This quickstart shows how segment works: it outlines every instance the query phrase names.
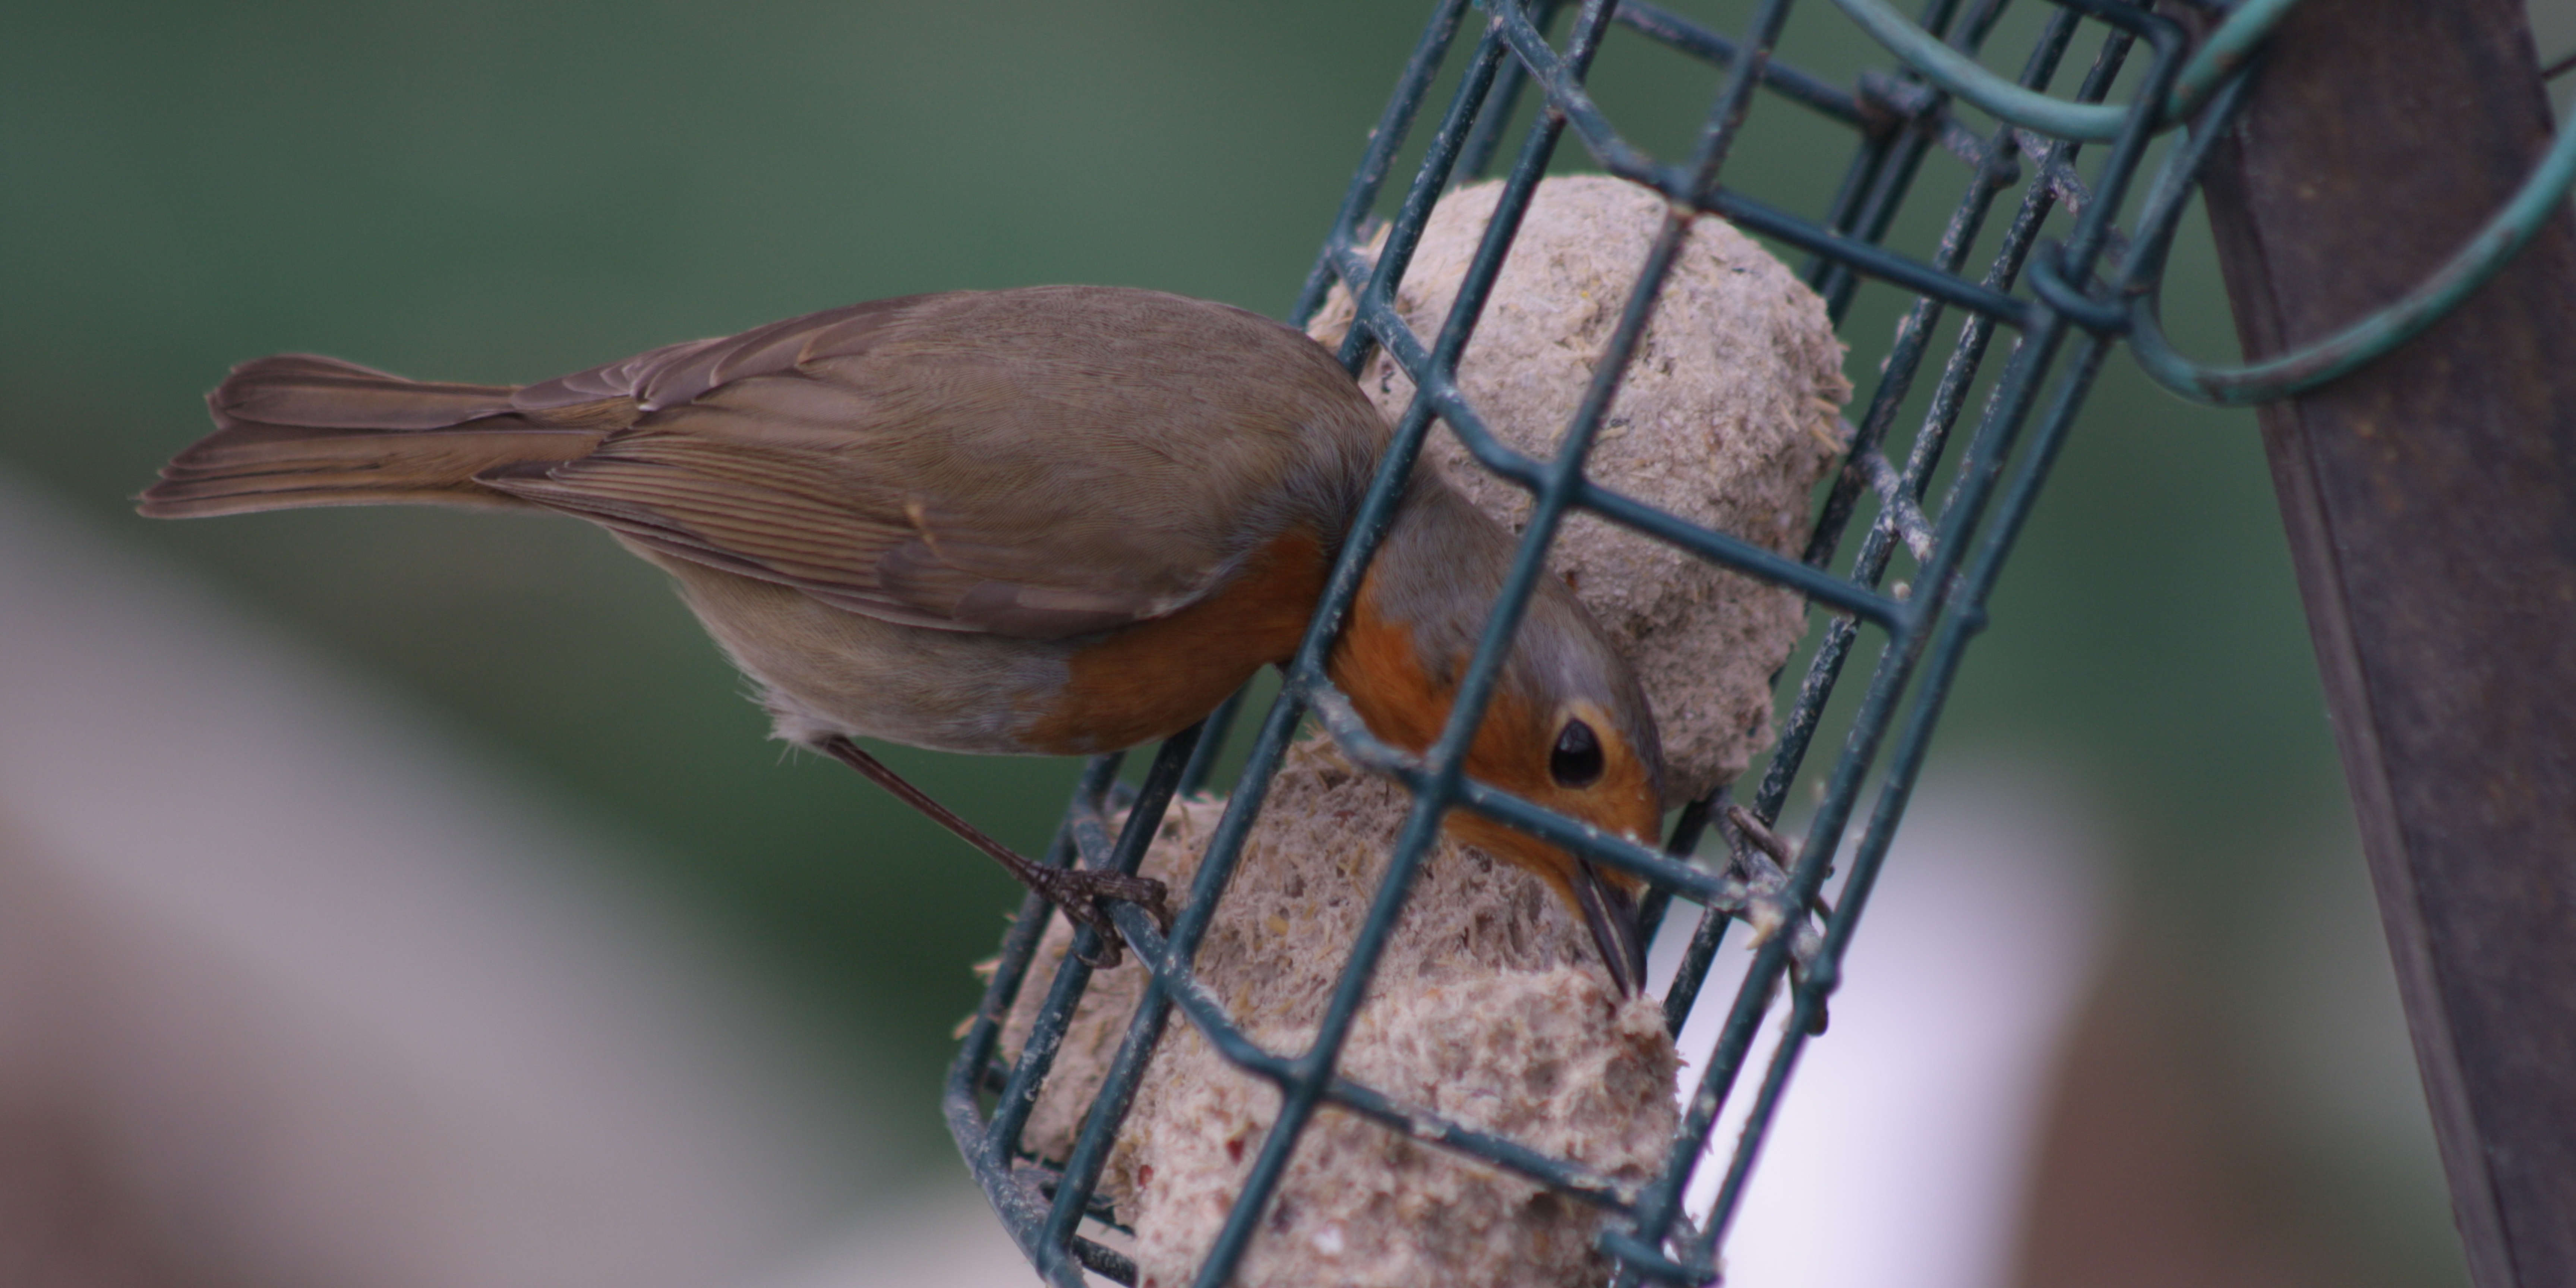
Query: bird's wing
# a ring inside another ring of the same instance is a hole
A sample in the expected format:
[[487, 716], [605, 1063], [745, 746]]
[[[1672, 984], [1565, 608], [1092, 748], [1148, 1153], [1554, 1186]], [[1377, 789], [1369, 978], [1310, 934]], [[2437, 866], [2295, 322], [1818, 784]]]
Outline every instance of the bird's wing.
[[[677, 345], [517, 391], [515, 400], [531, 412], [622, 396], [638, 404], [640, 418], [580, 459], [500, 467], [477, 480], [514, 497], [590, 519], [651, 550], [796, 589], [844, 610], [921, 626], [1047, 639], [1101, 630], [1173, 612], [1221, 584], [1258, 545], [1300, 522], [1325, 528], [1344, 488], [1313, 481], [1318, 472], [1364, 479], [1374, 443], [1364, 443], [1356, 471], [1328, 435], [1311, 435], [1300, 397], [1357, 398], [1336, 368], [1304, 339], [1250, 315], [1174, 297], [1083, 288], [897, 299], [790, 320], [725, 339]], [[1291, 376], [1210, 383], [1220, 353], [1241, 365], [1240, 345], [1275, 345]], [[1344, 391], [1321, 392], [1305, 359], [1318, 360]]]

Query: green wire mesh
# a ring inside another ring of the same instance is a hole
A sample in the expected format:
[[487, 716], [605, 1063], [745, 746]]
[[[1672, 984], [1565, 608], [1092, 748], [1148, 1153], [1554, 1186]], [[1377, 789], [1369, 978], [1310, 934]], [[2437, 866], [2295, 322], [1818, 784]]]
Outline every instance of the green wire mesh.
[[[2052, 0], [2012, 79], [1977, 61], [2008, 0], [1927, 0], [1918, 23], [1875, 0], [1833, 0], [1904, 62], [1846, 88], [1771, 59], [1794, 0], [1760, 0], [1744, 35], [1728, 37], [1640, 0], [1588, 0], [1555, 43], [1556, 0], [1483, 0], [1481, 30], [1464, 42], [1468, 0], [1439, 0], [1374, 133], [1293, 315], [1302, 324], [1338, 281], [1355, 297], [1357, 318], [1339, 356], [1354, 371], [1382, 348], [1415, 380], [1416, 392], [1167, 936], [1134, 906], [1116, 906], [1116, 925], [1151, 977], [1070, 1156], [1059, 1165], [1026, 1156], [1020, 1138], [1091, 971], [1093, 932], [1078, 929], [1014, 1062], [997, 1059], [1001, 1025], [1018, 1000], [1052, 909], [1031, 898], [1004, 941], [996, 973], [951, 1070], [944, 1106], [963, 1156], [1018, 1245], [1051, 1283], [1135, 1282], [1130, 1261], [1080, 1233], [1112, 1143], [1175, 1006], [1230, 1062], [1278, 1087], [1282, 1105], [1195, 1283], [1223, 1285], [1241, 1260], [1305, 1124], [1326, 1103], [1537, 1181], [1607, 1214], [1599, 1241], [1623, 1284], [1709, 1282], [1776, 1108], [1828, 997], [1912, 789], [1948, 689], [2004, 560], [2101, 365], [2119, 337], [2136, 336], [2143, 366], [2168, 387], [2215, 402], [2273, 398], [2335, 376], [2401, 341], [2492, 273], [2535, 229], [2576, 172], [2576, 146], [2563, 137], [2513, 206], [2414, 298], [2305, 352], [2233, 373], [2194, 366], [2156, 331], [2153, 289], [2204, 156], [2243, 96], [2245, 67], [2289, 0], [2201, 6], [2212, 30], [2195, 46], [2177, 22], [2121, 0]], [[1733, 922], [1822, 915], [1821, 936], [1770, 936], [1726, 1008], [1659, 1174], [1641, 1188], [1403, 1104], [1337, 1074], [1336, 1061], [1380, 952], [1447, 810], [1469, 808], [1645, 879], [1644, 930], [1651, 936], [1677, 900], [1699, 911], [1663, 1010], [1675, 1035], [1700, 1004], [1713, 957]], [[1552, 538], [1570, 510], [1583, 510], [1713, 562], [1797, 590], [1829, 615], [1748, 808], [1773, 823], [1802, 774], [1822, 785], [1796, 862], [1784, 873], [1731, 835], [1727, 861], [1712, 869], [1694, 861], [1724, 792], [1686, 804], [1662, 852], [1614, 839], [1463, 777], [1461, 763]], [[1584, 459], [1686, 234], [1692, 212], [1708, 212], [1808, 257], [1802, 274], [1842, 324], [1864, 279], [1912, 296], [1802, 555], [1795, 561], [1617, 494], [1585, 478]], [[1241, 1033], [1191, 969], [1289, 739], [1312, 713], [1356, 760], [1402, 780], [1415, 801], [1311, 1046], [1270, 1052]], [[1518, 553], [1440, 740], [1417, 758], [1372, 739], [1323, 674], [1328, 649], [1434, 420], [1535, 500]], [[1557, 455], [1542, 461], [1500, 443], [1461, 391], [1454, 372], [1534, 192], [1569, 127], [1599, 168], [1662, 193], [1671, 208]], [[1118, 783], [1118, 755], [1091, 762], [1045, 861], [1133, 872], [1175, 792], [1199, 790], [1245, 701], [1243, 694], [1161, 748], [1132, 794]], [[1586, 74], [1615, 27], [1723, 68], [1722, 86], [1688, 159], [1662, 162], [1628, 142], [1586, 92]], [[1452, 311], [1436, 337], [1413, 332], [1391, 304], [1435, 200], [1493, 163], [1522, 96], [1542, 96]], [[1756, 92], [1849, 128], [1857, 143], [1837, 193], [1819, 215], [1793, 214], [1719, 182]], [[1683, 1201], [1785, 976], [1787, 1013], [1707, 1211], [1686, 1214]], [[1926, 160], [1957, 162], [1964, 189], [1928, 259], [1881, 246]], [[1454, 70], [1454, 87], [1387, 228], [1370, 216], [1435, 84]], [[1846, 667], [1874, 644], [1841, 751], [1808, 775], [1809, 754]], [[2165, 163], [2125, 232], [2115, 224], [2159, 134], [2173, 132]], [[2070, 98], [2047, 93], [2082, 36], [2094, 53]], [[1892, 429], [1921, 402], [1902, 462], [1886, 455]], [[1925, 368], [1950, 311], [1963, 315], [1937, 372]], [[1953, 109], [1955, 96], [2003, 123], [1980, 134]], [[1843, 572], [1832, 569], [1865, 504], [1872, 509]], [[1916, 565], [1909, 584], [1881, 589], [1900, 551]], [[2131, 102], [2104, 102], [2134, 60]], [[1821, 897], [1838, 861], [1846, 872], [1830, 906]], [[2087, 176], [2083, 143], [2109, 144]], [[2053, 215], [2070, 221], [2062, 239], [2042, 240]], [[1113, 837], [1106, 816], [1123, 803], [1128, 820]]]

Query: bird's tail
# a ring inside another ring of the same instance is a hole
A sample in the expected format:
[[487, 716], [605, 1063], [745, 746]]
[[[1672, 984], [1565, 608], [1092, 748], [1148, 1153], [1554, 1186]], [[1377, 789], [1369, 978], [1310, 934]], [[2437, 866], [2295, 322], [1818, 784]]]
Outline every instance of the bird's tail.
[[512, 498], [473, 481], [482, 472], [513, 464], [566, 461], [588, 453], [604, 435], [632, 421], [636, 405], [625, 397], [533, 410], [513, 404], [514, 387], [413, 381], [331, 358], [292, 354], [263, 358], [238, 367], [207, 399], [217, 430], [182, 452], [160, 470], [161, 480], [139, 496], [139, 512], [150, 517], [195, 517], [305, 506], [398, 503], [518, 505]]

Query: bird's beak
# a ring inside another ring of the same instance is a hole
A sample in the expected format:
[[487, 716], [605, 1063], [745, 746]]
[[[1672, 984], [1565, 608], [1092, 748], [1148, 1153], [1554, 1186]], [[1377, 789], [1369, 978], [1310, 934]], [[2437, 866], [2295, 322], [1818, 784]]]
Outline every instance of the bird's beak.
[[1623, 998], [1636, 996], [1645, 989], [1645, 951], [1640, 932], [1636, 899], [1623, 888], [1604, 879], [1590, 861], [1576, 859], [1571, 878], [1572, 892], [1595, 944], [1601, 954]]

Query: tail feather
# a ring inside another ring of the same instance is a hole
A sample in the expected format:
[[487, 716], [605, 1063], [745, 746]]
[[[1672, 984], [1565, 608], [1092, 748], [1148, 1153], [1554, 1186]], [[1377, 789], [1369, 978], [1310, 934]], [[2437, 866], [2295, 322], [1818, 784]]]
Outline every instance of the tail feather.
[[161, 468], [161, 480], [138, 497], [140, 513], [153, 517], [194, 517], [307, 506], [398, 503], [512, 506], [525, 504], [473, 481], [476, 475], [505, 466], [562, 462], [586, 455], [609, 432], [633, 420], [634, 404], [624, 398], [530, 412], [512, 410], [513, 387], [411, 381], [358, 365], [311, 355], [281, 355], [244, 364], [207, 398], [218, 429]]
[[260, 359], [236, 368], [208, 400], [219, 426], [239, 421], [317, 428], [400, 430], [437, 429], [512, 411], [514, 387], [413, 381], [358, 365], [315, 355], [292, 354]]

